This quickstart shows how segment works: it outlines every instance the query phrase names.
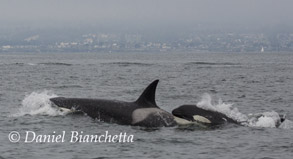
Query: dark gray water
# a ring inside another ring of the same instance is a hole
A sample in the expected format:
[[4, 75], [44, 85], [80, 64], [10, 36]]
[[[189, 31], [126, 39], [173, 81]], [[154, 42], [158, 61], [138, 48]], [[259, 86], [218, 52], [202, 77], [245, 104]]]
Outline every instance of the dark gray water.
[[[0, 54], [0, 137], [0, 158], [120, 158], [215, 158], [219, 159], [236, 158], [260, 158], [291, 159], [293, 155], [293, 107], [293, 54], [220, 54], [156, 53], [94, 54], [87, 53], [83, 54], [53, 54]], [[238, 120], [249, 119], [246, 126], [226, 125], [217, 129], [205, 129], [194, 127], [180, 127], [149, 129], [138, 127], [124, 126], [96, 121], [84, 115], [66, 114], [61, 113], [51, 106], [47, 99], [54, 96], [101, 98], [129, 101], [135, 100], [149, 83], [155, 79], [160, 79], [156, 95], [158, 105], [163, 109], [169, 111], [183, 104], [195, 104], [199, 102], [213, 107]], [[85, 134], [105, 134], [105, 131], [113, 135], [123, 132], [134, 137], [132, 143], [77, 143], [68, 142], [71, 131], [76, 131]], [[60, 134], [66, 132], [65, 141], [60, 143], [25, 143], [26, 131], [34, 131], [37, 135]], [[279, 128], [275, 128], [274, 119], [280, 114], [287, 114], [287, 120]], [[8, 134], [14, 130], [20, 133], [20, 140], [16, 143], [9, 142]], [[267, 116], [256, 121], [251, 119], [249, 114], [265, 113]]]

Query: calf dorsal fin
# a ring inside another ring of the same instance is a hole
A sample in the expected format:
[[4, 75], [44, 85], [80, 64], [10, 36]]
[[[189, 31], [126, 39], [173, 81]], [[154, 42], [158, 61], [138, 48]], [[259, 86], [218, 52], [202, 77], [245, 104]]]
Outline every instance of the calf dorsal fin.
[[156, 80], [154, 81], [150, 84], [149, 85], [143, 92], [140, 96], [135, 102], [136, 103], [141, 106], [144, 107], [150, 108], [151, 107], [158, 107], [156, 103], [155, 98], [156, 88], [159, 81], [160, 80]]

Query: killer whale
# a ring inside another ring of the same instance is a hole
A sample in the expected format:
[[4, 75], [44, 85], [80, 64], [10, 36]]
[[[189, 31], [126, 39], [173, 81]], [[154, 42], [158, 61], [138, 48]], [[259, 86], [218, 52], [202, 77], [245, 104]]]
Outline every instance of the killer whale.
[[50, 101], [55, 105], [63, 109], [68, 109], [82, 112], [93, 118], [101, 121], [115, 123], [123, 125], [128, 125], [148, 127], [167, 127], [174, 126], [177, 124], [172, 114], [158, 107], [155, 100], [155, 94], [157, 86], [159, 80], [155, 80], [147, 87], [136, 101], [132, 102], [119, 101], [115, 100], [99, 99], [75, 98], [69, 98], [61, 97], [51, 98]]
[[214, 126], [223, 124], [228, 123], [241, 124], [235, 120], [231, 118], [230, 118], [224, 114], [215, 111], [203, 109], [195, 105], [182, 105], [172, 111], [173, 116], [174, 114], [175, 120], [179, 125], [196, 124], [198, 124], [208, 126]]
[[[222, 113], [215, 111], [204, 109], [199, 107], [195, 105], [182, 105], [172, 111], [172, 113], [178, 125], [185, 125], [194, 124], [206, 127], [207, 126], [217, 126], [228, 123], [231, 123], [239, 125], [246, 125], [250, 122], [248, 121], [238, 121], [229, 117], [226, 115]], [[279, 119], [278, 119], [275, 124], [277, 128], [278, 127], [286, 120], [286, 115], [279, 115]], [[253, 120], [256, 121], [263, 117], [267, 117], [266, 116], [265, 114], [255, 114], [257, 115], [253, 116]], [[250, 120], [252, 119], [247, 119]]]

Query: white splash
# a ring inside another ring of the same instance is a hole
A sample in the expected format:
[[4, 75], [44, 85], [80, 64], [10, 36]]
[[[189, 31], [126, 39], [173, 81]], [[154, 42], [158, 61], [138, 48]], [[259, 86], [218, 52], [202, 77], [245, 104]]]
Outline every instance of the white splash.
[[246, 115], [240, 112], [237, 108], [233, 107], [233, 103], [224, 103], [220, 98], [217, 104], [212, 103], [212, 98], [209, 94], [205, 93], [202, 97], [201, 101], [197, 103], [197, 106], [204, 109], [209, 110], [216, 111], [224, 114], [228, 117], [233, 119], [245, 126], [254, 127], [260, 127], [275, 128], [277, 127], [287, 129], [292, 129], [293, 127], [293, 122], [287, 119], [282, 123], [280, 122], [281, 120], [280, 115], [276, 112], [275, 111], [260, 113]]
[[280, 126], [279, 127], [279, 128], [286, 129], [293, 129], [293, 121], [291, 121], [287, 119], [283, 122], [282, 122]]
[[266, 127], [273, 128], [278, 127], [281, 123], [281, 119], [278, 113], [274, 111], [270, 111], [272, 112], [267, 112], [255, 114], [249, 114], [249, 120], [247, 122], [248, 126], [255, 127]]
[[202, 96], [202, 97], [201, 101], [197, 103], [197, 106], [204, 109], [209, 110], [216, 111], [225, 114], [226, 116], [235, 120], [238, 122], [248, 121], [247, 120], [247, 116], [243, 114], [236, 108], [231, 107], [234, 105], [231, 103], [225, 103], [220, 99], [219, 98], [218, 103], [214, 104], [212, 103], [212, 99], [210, 95], [206, 93]]
[[25, 97], [22, 102], [22, 106], [19, 108], [18, 113], [17, 113], [12, 116], [34, 115], [46, 115], [53, 116], [64, 115], [67, 113], [59, 109], [54, 107], [52, 107], [52, 104], [49, 99], [58, 96], [49, 91], [46, 90], [42, 92], [33, 92]]

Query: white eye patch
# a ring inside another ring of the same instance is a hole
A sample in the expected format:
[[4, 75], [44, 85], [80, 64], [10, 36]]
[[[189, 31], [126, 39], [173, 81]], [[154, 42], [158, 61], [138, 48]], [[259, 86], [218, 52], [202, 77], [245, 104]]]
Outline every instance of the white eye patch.
[[194, 115], [193, 118], [194, 120], [199, 122], [206, 123], [210, 123], [212, 122], [208, 119], [202, 116], [196, 115]]

